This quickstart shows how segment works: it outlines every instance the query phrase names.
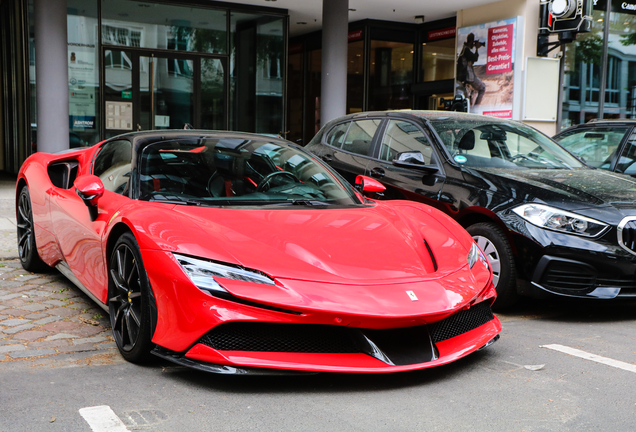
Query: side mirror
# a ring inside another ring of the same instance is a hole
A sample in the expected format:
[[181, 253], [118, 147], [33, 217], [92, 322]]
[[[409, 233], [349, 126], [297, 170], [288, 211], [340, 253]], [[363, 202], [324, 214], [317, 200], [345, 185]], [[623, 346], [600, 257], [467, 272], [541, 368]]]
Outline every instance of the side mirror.
[[432, 165], [426, 165], [424, 158], [421, 152], [417, 151], [409, 151], [405, 152], [398, 153], [397, 158], [392, 161], [393, 165], [398, 167], [423, 171], [427, 173], [434, 173], [439, 170], [436, 166]]
[[376, 180], [370, 177], [359, 175], [357, 175], [354, 188], [363, 194], [368, 193], [382, 194], [386, 189], [386, 187]]
[[97, 204], [98, 199], [104, 195], [104, 186], [100, 178], [94, 175], [84, 175], [77, 178], [74, 183], [77, 195], [80, 197], [89, 208], [95, 208]]

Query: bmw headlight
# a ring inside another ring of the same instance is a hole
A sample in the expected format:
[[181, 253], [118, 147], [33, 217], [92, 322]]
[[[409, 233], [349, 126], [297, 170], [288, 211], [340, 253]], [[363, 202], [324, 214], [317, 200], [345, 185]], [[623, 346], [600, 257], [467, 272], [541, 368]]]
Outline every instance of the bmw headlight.
[[227, 293], [227, 290], [221, 285], [217, 279], [231, 279], [255, 283], [270, 285], [275, 285], [274, 280], [265, 274], [255, 270], [246, 269], [237, 265], [227, 264], [198, 259], [178, 254], [173, 254], [186, 274], [199, 289], [220, 293]]
[[599, 221], [569, 212], [548, 206], [539, 204], [524, 204], [512, 209], [515, 213], [527, 221], [539, 227], [570, 234], [574, 234], [589, 237], [597, 237], [606, 231], [610, 227], [606, 224]]
[[489, 267], [487, 259], [476, 243], [473, 243], [470, 251], [467, 257], [467, 261], [470, 269], [472, 269], [477, 261], [481, 261], [484, 266], [488, 269]]

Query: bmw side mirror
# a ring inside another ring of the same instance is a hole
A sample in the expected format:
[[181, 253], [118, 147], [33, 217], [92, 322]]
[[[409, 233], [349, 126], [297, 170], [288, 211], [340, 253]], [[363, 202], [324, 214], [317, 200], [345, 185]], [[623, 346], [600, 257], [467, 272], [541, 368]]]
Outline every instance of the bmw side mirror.
[[424, 158], [421, 152], [417, 151], [408, 151], [404, 152], [398, 153], [397, 157], [392, 162], [393, 165], [398, 167], [417, 170], [422, 171], [426, 173], [434, 173], [438, 171], [438, 167], [431, 165], [426, 165]]
[[85, 175], [77, 177], [74, 183], [77, 195], [81, 198], [84, 203], [89, 209], [92, 220], [95, 220], [97, 216], [97, 203], [104, 193], [104, 186], [100, 178], [94, 175]]

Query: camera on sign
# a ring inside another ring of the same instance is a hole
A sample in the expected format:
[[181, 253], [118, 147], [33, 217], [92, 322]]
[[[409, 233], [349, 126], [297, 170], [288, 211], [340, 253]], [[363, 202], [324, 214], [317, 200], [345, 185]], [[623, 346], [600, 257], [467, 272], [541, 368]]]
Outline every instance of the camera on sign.
[[476, 48], [480, 48], [485, 46], [485, 42], [477, 40], [475, 42], [475, 46]]
[[453, 99], [449, 99], [441, 98], [440, 102], [443, 106], [443, 110], [462, 112], [469, 112], [469, 100], [460, 94], [456, 94]]

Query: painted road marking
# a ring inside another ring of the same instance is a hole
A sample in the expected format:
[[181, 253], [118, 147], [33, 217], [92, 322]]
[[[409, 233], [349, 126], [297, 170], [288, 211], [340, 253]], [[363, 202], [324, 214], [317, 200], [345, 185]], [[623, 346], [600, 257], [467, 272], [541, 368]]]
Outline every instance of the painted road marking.
[[84, 418], [94, 432], [129, 432], [125, 425], [109, 406], [101, 406], [87, 407], [79, 410], [80, 415]]
[[551, 344], [547, 345], [542, 345], [539, 347], [550, 349], [588, 360], [600, 363], [617, 368], [636, 373], [636, 365], [593, 354], [581, 350], [557, 344]]

